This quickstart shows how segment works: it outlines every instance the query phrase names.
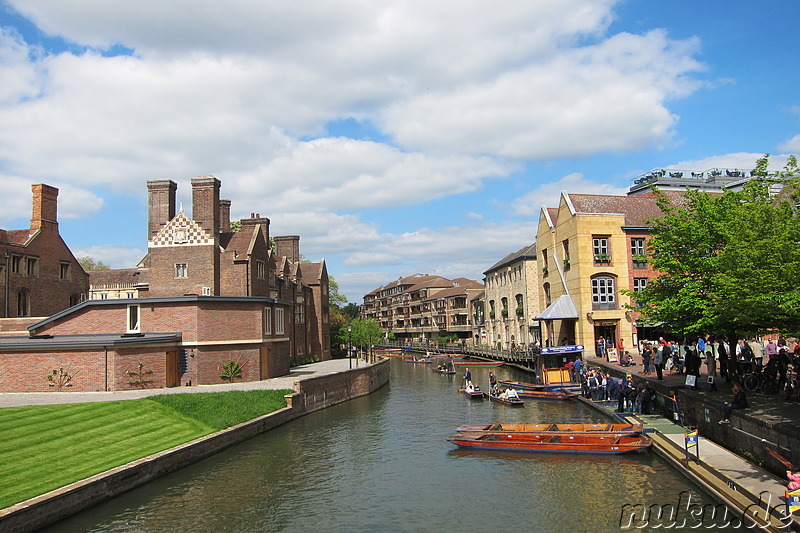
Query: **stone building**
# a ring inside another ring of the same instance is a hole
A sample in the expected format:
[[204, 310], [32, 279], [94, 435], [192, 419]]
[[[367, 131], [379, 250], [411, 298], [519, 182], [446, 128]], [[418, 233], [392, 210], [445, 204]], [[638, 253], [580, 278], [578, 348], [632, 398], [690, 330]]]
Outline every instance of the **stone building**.
[[494, 347], [505, 349], [527, 346], [532, 342], [541, 340], [538, 321], [534, 318], [539, 314], [540, 308], [538, 288], [539, 284], [536, 245], [532, 243], [506, 256], [484, 272], [484, 327], [485, 337], [482, 341]]
[[43, 379], [55, 366], [77, 370], [72, 390], [117, 390], [142, 386], [129, 376], [146, 371], [153, 381], [148, 386], [186, 386], [224, 381], [219, 368], [231, 362], [239, 366], [243, 380], [263, 379], [288, 373], [291, 364], [311, 358], [330, 359], [328, 279], [325, 263], [301, 263], [298, 236], [276, 237], [277, 253], [270, 252], [269, 220], [255, 213], [242, 221], [242, 231], [230, 232], [230, 201], [220, 199], [220, 182], [212, 176], [192, 179], [192, 217], [175, 205], [176, 184], [170, 180], [148, 181], [148, 252], [136, 268], [105, 272], [96, 277], [99, 296], [29, 326], [30, 337], [0, 341], [0, 369], [25, 362], [27, 379], [0, 383], [0, 390], [46, 390], [50, 384]]
[[88, 277], [60, 235], [57, 213], [58, 188], [43, 184], [32, 185], [32, 216], [29, 229], [13, 230], [0, 230], [0, 294], [2, 298], [0, 308], [0, 332], [24, 331], [26, 324], [30, 323], [29, 317], [46, 317], [79, 303], [88, 296]]
[[642, 324], [637, 325], [638, 314], [635, 310], [635, 300], [620, 293], [621, 288], [634, 292], [644, 288], [656, 273], [649, 268], [646, 257], [646, 243], [649, 231], [647, 220], [660, 214], [654, 195], [628, 196], [573, 194], [562, 191], [558, 208], [541, 207], [537, 237], [540, 292], [544, 309], [536, 318], [544, 324], [542, 334], [546, 345], [582, 345], [593, 354], [600, 338], [615, 347], [620, 339], [627, 350], [637, 345]]

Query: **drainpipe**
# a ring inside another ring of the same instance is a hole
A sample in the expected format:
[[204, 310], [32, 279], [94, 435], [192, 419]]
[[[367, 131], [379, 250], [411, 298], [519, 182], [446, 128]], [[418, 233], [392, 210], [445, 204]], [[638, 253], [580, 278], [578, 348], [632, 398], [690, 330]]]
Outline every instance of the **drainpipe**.
[[4, 282], [5, 291], [4, 289], [4, 318], [9, 318], [9, 265], [10, 255], [7, 251], [4, 254], [5, 261]]
[[108, 349], [105, 345], [103, 348], [104, 349], [105, 375], [104, 381], [105, 383], [105, 391], [109, 391], [108, 380]]

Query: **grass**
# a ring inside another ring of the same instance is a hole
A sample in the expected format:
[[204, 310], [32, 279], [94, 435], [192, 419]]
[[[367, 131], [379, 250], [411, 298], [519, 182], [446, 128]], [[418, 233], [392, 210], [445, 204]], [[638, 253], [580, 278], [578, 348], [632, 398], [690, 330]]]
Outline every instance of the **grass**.
[[274, 411], [287, 405], [283, 396], [291, 391], [263, 390], [161, 395], [139, 400], [0, 408], [0, 509], [90, 476]]

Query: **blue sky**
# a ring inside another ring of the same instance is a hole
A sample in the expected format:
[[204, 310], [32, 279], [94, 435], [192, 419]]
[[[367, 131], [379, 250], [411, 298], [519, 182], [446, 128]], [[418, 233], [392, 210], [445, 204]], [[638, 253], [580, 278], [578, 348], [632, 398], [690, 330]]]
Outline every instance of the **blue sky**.
[[349, 301], [360, 303], [364, 293], [408, 274], [423, 273], [480, 279], [484, 270], [507, 254], [533, 242], [539, 207], [556, 204], [559, 191], [624, 195], [636, 176], [654, 168], [751, 168], [758, 156], [771, 152], [775, 166], [800, 150], [798, 2], [786, 0], [760, 3], [750, 1], [548, 0], [504, 4], [465, 0], [253, 2], [247, 0], [211, 1], [0, 0], [0, 169], [5, 207], [0, 213], [0, 228], [19, 229], [29, 225], [31, 183], [47, 183], [60, 188], [59, 209], [62, 236], [78, 256], [90, 255], [118, 268], [133, 266], [146, 252], [146, 180], [167, 177], [179, 183], [179, 199], [190, 209], [190, 178], [213, 174], [222, 181], [222, 197], [231, 199], [234, 219], [256, 212], [271, 219], [271, 234], [300, 234], [302, 254], [313, 260], [324, 259]]

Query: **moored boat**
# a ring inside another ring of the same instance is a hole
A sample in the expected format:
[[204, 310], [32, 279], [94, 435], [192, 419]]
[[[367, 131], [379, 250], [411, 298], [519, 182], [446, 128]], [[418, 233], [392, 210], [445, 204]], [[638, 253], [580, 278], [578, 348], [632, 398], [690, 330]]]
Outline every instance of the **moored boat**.
[[538, 384], [508, 380], [498, 380], [498, 384], [507, 387], [513, 388], [517, 390], [551, 390], [562, 389], [564, 385], [548, 385]]
[[496, 424], [474, 425], [463, 425], [456, 428], [458, 433], [476, 433], [480, 434], [495, 433], [533, 434], [544, 435], [558, 435], [565, 434], [574, 435], [578, 434], [597, 435], [629, 436], [641, 434], [643, 430], [642, 424], [620, 423], [595, 424], [583, 423], [546, 423], [544, 424]]
[[461, 447], [500, 450], [530, 452], [564, 453], [619, 454], [644, 450], [650, 447], [652, 443], [651, 439], [644, 437], [629, 437], [609, 435], [589, 435], [583, 434], [567, 435], [512, 433], [499, 434], [495, 433], [480, 434], [472, 433], [462, 433], [449, 437], [448, 441]]
[[549, 400], [564, 400], [576, 397], [577, 393], [572, 392], [559, 389], [553, 390], [523, 390], [517, 391], [518, 396], [522, 398]]
[[505, 363], [502, 362], [490, 361], [463, 361], [454, 361], [455, 366], [466, 367], [494, 367], [501, 366]]

